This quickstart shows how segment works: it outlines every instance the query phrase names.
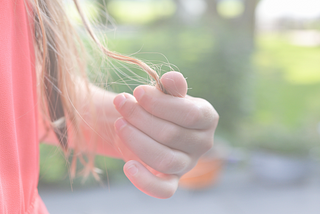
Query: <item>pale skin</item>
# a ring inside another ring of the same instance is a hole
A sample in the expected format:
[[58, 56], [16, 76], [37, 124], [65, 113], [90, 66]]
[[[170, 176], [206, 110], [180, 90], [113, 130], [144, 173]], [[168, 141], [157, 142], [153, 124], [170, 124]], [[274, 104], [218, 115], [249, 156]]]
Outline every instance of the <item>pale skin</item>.
[[[126, 162], [123, 168], [125, 174], [132, 183], [141, 191], [151, 196], [158, 198], [169, 198], [174, 194], [178, 187], [179, 178], [194, 167], [201, 156], [203, 154], [213, 146], [213, 136], [218, 123], [219, 117], [214, 108], [206, 100], [199, 98], [195, 98], [187, 95], [187, 84], [185, 79], [181, 73], [175, 72], [168, 72], [161, 77], [161, 82], [169, 94], [165, 94], [156, 87], [145, 85], [139, 86], [134, 90], [133, 95], [124, 93], [120, 94], [115, 94], [93, 86], [91, 88], [93, 100], [99, 116], [95, 123], [95, 127], [99, 127], [94, 132], [97, 136], [98, 149], [98, 153], [118, 158], [122, 158]], [[92, 138], [92, 132], [87, 123], [83, 125], [86, 139]], [[52, 132], [46, 140], [52, 143], [58, 143]], [[39, 129], [40, 135], [43, 134], [44, 129], [39, 122]], [[87, 114], [84, 118], [88, 118]]]

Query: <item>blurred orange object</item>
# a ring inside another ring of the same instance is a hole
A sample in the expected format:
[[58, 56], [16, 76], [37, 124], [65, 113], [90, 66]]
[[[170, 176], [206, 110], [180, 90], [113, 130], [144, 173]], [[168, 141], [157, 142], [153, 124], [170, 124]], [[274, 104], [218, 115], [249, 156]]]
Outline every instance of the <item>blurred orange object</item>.
[[212, 185], [216, 182], [219, 175], [221, 171], [223, 163], [222, 159], [213, 158], [209, 159], [205, 158], [200, 158], [200, 159], [195, 167], [190, 171], [181, 177], [179, 185], [183, 188], [190, 189], [204, 189], [211, 186]]

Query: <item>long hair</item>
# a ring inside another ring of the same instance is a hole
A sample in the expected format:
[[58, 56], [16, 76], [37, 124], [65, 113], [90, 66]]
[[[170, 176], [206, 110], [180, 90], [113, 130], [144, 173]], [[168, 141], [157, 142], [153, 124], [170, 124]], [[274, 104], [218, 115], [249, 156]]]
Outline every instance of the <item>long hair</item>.
[[[70, 171], [72, 179], [75, 175], [77, 158], [96, 176], [93, 169], [94, 156], [88, 153], [80, 127], [83, 119], [79, 114], [80, 102], [77, 95], [80, 87], [84, 87], [88, 91], [86, 101], [90, 102], [89, 82], [86, 73], [86, 58], [85, 49], [79, 36], [65, 13], [62, 0], [25, 0], [27, 4], [31, 9], [30, 16], [34, 24], [34, 28], [37, 72], [39, 89], [38, 93], [41, 104], [42, 114], [45, 124], [49, 124], [48, 130], [53, 129], [65, 153], [68, 154], [68, 143], [69, 145], [68, 133], [72, 132], [74, 154], [81, 154], [73, 156]], [[128, 63], [137, 65], [143, 69], [155, 82], [161, 90], [165, 92], [163, 87], [156, 72], [145, 63], [137, 59], [112, 52], [102, 45], [92, 29], [88, 20], [82, 10], [78, 0], [73, 0], [82, 20], [84, 27], [100, 51], [107, 57], [122, 61]], [[66, 125], [70, 123], [71, 129]], [[89, 109], [94, 111], [94, 107]]]

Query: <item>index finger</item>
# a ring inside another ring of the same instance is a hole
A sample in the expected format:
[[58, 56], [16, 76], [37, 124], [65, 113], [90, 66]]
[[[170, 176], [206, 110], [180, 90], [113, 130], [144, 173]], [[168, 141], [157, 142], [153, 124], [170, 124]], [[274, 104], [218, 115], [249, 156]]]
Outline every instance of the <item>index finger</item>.
[[192, 99], [187, 96], [184, 98], [179, 97], [175, 97], [163, 93], [158, 89], [152, 86], [144, 85], [136, 88], [133, 93], [141, 107], [151, 114], [162, 119], [169, 121], [183, 127], [191, 129], [203, 129], [208, 128], [214, 126], [217, 120], [217, 114], [211, 105], [206, 101], [201, 99], [193, 98]]

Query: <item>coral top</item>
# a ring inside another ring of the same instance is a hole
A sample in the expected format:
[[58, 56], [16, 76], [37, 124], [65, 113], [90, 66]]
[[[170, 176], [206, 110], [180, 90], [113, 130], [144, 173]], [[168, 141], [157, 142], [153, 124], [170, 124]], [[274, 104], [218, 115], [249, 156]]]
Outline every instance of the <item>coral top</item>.
[[36, 79], [34, 61], [34, 52], [32, 35], [24, 0], [1, 0], [0, 9], [0, 214], [47, 214], [48, 212], [40, 198], [37, 191], [37, 187], [39, 170], [39, 141], [37, 131], [37, 108]]

